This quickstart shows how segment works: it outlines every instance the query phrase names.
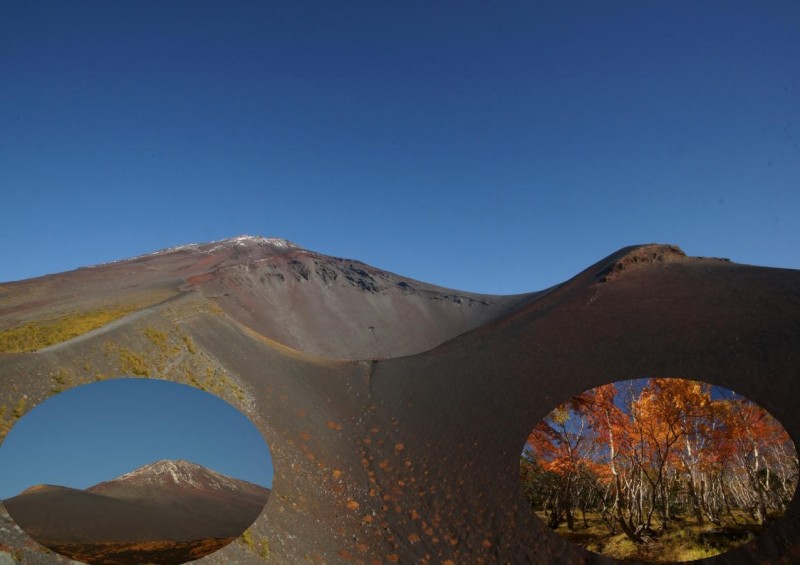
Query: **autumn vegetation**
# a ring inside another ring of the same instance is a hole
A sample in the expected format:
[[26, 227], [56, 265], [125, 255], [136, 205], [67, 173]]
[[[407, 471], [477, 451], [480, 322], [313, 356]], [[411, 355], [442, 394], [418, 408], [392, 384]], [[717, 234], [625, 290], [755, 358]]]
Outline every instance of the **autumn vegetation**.
[[48, 548], [60, 554], [85, 563], [94, 564], [127, 564], [156, 563], [164, 565], [179, 564], [194, 560], [214, 552], [234, 541], [234, 537], [227, 538], [214, 538], [186, 541], [178, 541], [162, 540], [158, 541], [94, 543], [48, 544]]
[[35, 351], [82, 335], [144, 308], [151, 306], [174, 296], [174, 291], [167, 289], [156, 289], [128, 296], [125, 303], [110, 304], [104, 307], [89, 310], [65, 312], [57, 316], [20, 323], [12, 327], [0, 329], [0, 353], [15, 353]]
[[798, 483], [798, 455], [786, 431], [768, 412], [738, 394], [695, 381], [667, 377], [614, 383], [591, 389], [558, 406], [531, 432], [521, 458], [521, 476], [524, 493], [538, 516], [552, 529], [591, 550], [619, 558], [632, 557], [656, 561], [683, 561], [712, 556], [751, 539], [768, 523], [784, 514]]
[[78, 336], [100, 327], [135, 311], [135, 307], [119, 307], [91, 311], [70, 313], [61, 317], [46, 320], [31, 322], [6, 330], [0, 331], [0, 352], [23, 352], [34, 351]]

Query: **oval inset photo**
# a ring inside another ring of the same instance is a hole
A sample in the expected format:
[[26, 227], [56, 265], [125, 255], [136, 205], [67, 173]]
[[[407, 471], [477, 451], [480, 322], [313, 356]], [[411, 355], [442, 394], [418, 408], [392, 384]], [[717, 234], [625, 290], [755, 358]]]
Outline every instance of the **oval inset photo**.
[[115, 379], [76, 387], [45, 400], [18, 421], [0, 446], [0, 496], [12, 519], [37, 542], [69, 558], [91, 564], [181, 564], [212, 553], [239, 537], [259, 516], [268, 500], [273, 475], [271, 457], [266, 442], [249, 419], [222, 399], [187, 385], [152, 379]]
[[690, 561], [718, 555], [754, 539], [764, 528], [784, 514], [794, 495], [798, 481], [798, 454], [786, 430], [764, 409], [733, 391], [698, 381], [674, 378], [650, 378], [616, 382], [591, 389], [560, 404], [532, 429], [521, 457], [521, 487], [535, 514], [556, 533], [590, 551], [616, 558], [659, 562]]

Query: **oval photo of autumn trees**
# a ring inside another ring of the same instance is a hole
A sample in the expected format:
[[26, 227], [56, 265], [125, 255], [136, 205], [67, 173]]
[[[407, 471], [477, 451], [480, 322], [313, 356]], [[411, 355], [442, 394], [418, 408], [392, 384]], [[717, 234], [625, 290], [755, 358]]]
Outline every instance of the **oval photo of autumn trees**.
[[769, 523], [781, 517], [794, 496], [798, 481], [798, 454], [787, 432], [767, 411], [735, 392], [702, 382], [675, 378], [649, 378], [616, 382], [591, 389], [559, 405], [531, 431], [520, 458], [522, 489], [536, 515], [557, 533], [591, 551], [620, 559], [638, 559], [648, 561], [689, 561], [714, 556], [754, 539]]

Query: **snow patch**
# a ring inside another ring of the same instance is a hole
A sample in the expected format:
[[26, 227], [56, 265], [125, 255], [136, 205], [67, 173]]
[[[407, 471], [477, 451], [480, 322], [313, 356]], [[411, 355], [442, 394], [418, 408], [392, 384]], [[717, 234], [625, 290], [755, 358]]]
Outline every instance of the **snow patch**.
[[83, 268], [94, 268], [147, 258], [176, 252], [184, 250], [197, 250], [205, 246], [211, 245], [212, 247], [203, 251], [206, 253], [211, 253], [230, 246], [243, 247], [252, 244], [280, 249], [301, 249], [299, 246], [284, 238], [255, 236], [245, 234], [232, 238], [217, 240], [205, 243], [192, 243], [169, 247], [152, 252], [138, 255], [128, 258], [110, 261], [88, 266]]
[[183, 460], [160, 460], [117, 477], [111, 482], [132, 482], [149, 485], [161, 485], [171, 481], [174, 485], [187, 486], [198, 489], [207, 488], [218, 490], [237, 490], [237, 484], [228, 477], [194, 463]]

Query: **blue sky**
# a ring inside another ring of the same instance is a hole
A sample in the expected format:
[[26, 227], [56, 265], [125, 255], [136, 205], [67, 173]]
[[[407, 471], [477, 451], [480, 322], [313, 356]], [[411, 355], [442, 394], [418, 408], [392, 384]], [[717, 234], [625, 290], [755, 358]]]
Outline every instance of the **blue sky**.
[[678, 244], [690, 255], [721, 256], [745, 263], [800, 269], [800, 130], [800, 4], [793, 2], [662, 1], [644, 2], [384, 2], [38, 1], [9, 0], [0, 6], [0, 186], [2, 201], [0, 281], [16, 280], [131, 256], [174, 245], [249, 234], [284, 237], [313, 250], [360, 260], [404, 275], [449, 287], [500, 294], [539, 290], [566, 279], [622, 246], [653, 241]]
[[272, 485], [273, 469], [268, 446], [256, 428], [243, 414], [219, 398], [195, 388], [167, 381], [147, 379], [114, 379], [73, 388], [52, 397], [35, 407], [16, 423], [0, 447], [0, 499], [11, 497], [34, 484], [52, 484], [83, 489], [161, 459], [185, 459], [205, 466], [218, 472], [268, 487]]

